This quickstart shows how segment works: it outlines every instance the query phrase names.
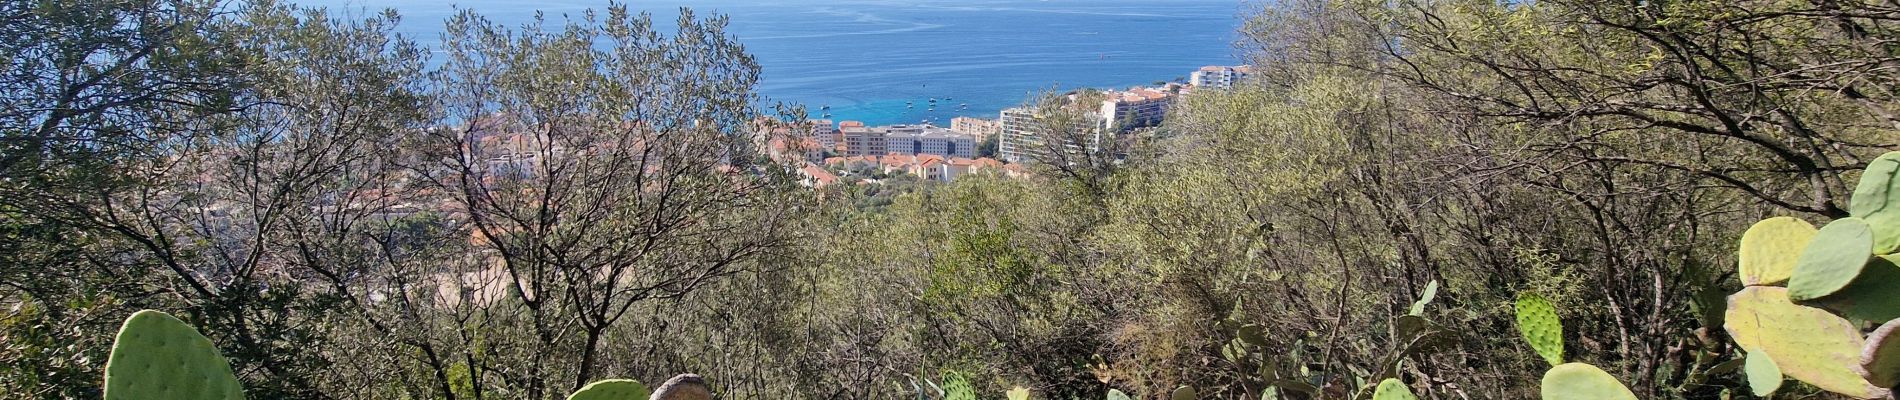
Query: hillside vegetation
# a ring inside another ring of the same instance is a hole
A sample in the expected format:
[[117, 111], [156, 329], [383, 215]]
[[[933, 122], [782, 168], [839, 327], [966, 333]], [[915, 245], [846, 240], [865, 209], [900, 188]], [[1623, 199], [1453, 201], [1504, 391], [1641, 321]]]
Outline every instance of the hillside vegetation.
[[[1546, 372], [1562, 360], [1594, 364], [1644, 399], [1749, 399], [1745, 361], [1762, 342], [1732, 337], [1722, 319], [1731, 301], [1782, 290], [1737, 267], [1743, 233], [1763, 219], [1831, 227], [1830, 221], [1867, 217], [1877, 238], [1888, 222], [1865, 213], [1863, 170], [1886, 171], [1875, 159], [1900, 145], [1900, 5], [1851, 1], [1438, 1], [1286, 0], [1258, 6], [1240, 32], [1255, 75], [1239, 88], [1186, 95], [1160, 128], [1060, 155], [1022, 178], [980, 173], [942, 184], [810, 189], [757, 148], [758, 120], [801, 117], [795, 108], [767, 116], [756, 108], [759, 68], [717, 15], [660, 24], [621, 5], [517, 28], [465, 11], [448, 20], [441, 46], [425, 49], [396, 33], [397, 14], [347, 16], [268, 1], [57, 0], [0, 2], [0, 359], [0, 399], [100, 398], [105, 361], [121, 322], [140, 309], [166, 310], [210, 338], [252, 399], [556, 399], [599, 379], [625, 377], [655, 383], [680, 373], [699, 373], [722, 399], [864, 399], [938, 397], [937, 386], [966, 386], [986, 399], [1018, 385], [1045, 399], [1101, 399], [1112, 390], [1158, 399], [1188, 385], [1201, 399], [1354, 398], [1392, 377], [1427, 399], [1535, 399]], [[1778, 398], [1848, 398], [1812, 385], [1788, 381]], [[1519, 333], [1526, 304], [1561, 327]], [[1890, 319], [1848, 312], [1842, 323], [1856, 335]], [[1048, 126], [1070, 125], [1053, 105]]]

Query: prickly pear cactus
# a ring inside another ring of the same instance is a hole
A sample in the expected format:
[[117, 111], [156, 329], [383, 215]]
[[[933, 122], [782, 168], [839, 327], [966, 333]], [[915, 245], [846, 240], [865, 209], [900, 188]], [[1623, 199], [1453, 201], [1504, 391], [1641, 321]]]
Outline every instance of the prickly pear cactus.
[[243, 390], [227, 360], [218, 352], [213, 343], [188, 324], [168, 314], [152, 310], [143, 310], [134, 314], [124, 322], [117, 336], [106, 366], [104, 398], [108, 400], [170, 400], [175, 399], [244, 400]]
[[1814, 238], [1799, 256], [1795, 268], [1787, 285], [1791, 299], [1804, 300], [1818, 299], [1835, 293], [1845, 288], [1859, 276], [1872, 257], [1873, 245], [1873, 232], [1865, 221], [1858, 218], [1849, 217], [1833, 221], [1820, 229]]
[[1759, 397], [1768, 398], [1779, 388], [1784, 380], [1784, 376], [1780, 369], [1766, 353], [1758, 351], [1748, 350], [1744, 362], [1744, 371], [1752, 393]]
[[1439, 285], [1437, 280], [1430, 281], [1422, 293], [1420, 299], [1413, 303], [1410, 308], [1408, 315], [1415, 316], [1422, 315], [1426, 306], [1435, 298]]
[[1171, 393], [1170, 398], [1172, 400], [1196, 400], [1198, 396], [1196, 389], [1191, 386], [1180, 386]]
[[1866, 220], [1873, 228], [1874, 254], [1890, 254], [1900, 251], [1900, 152], [1890, 152], [1873, 161], [1864, 172], [1851, 198], [1849, 206], [1851, 215]]
[[1866, 373], [1867, 380], [1877, 386], [1892, 388], [1900, 386], [1900, 318], [1887, 322], [1870, 334], [1860, 357], [1861, 366]]
[[628, 379], [608, 379], [590, 383], [568, 396], [566, 400], [643, 400], [648, 399], [651, 393], [647, 387], [637, 381]]
[[1748, 229], [1741, 238], [1739, 249], [1739, 275], [1744, 285], [1784, 285], [1792, 274], [1798, 257], [1818, 232], [1811, 223], [1792, 217], [1776, 217], [1760, 221]]
[[1114, 389], [1110, 389], [1107, 393], [1106, 400], [1132, 400], [1130, 396], [1118, 390]]
[[1808, 304], [1835, 311], [1843, 316], [1854, 320], [1874, 322], [1888, 321], [1900, 317], [1900, 255], [1887, 255], [1873, 258], [1854, 281], [1836, 293]]
[[1582, 363], [1569, 363], [1553, 367], [1544, 376], [1541, 382], [1541, 396], [1543, 400], [1636, 400], [1635, 395], [1615, 378], [1593, 365]]
[[1849, 321], [1821, 309], [1794, 304], [1788, 297], [1789, 289], [1764, 286], [1750, 286], [1730, 297], [1725, 318], [1727, 331], [1740, 347], [1766, 353], [1785, 375], [1829, 391], [1859, 398], [1879, 398], [1888, 392], [1871, 384], [1863, 378], [1858, 361], [1864, 343], [1860, 333]]
[[976, 392], [969, 380], [960, 374], [954, 373], [949, 373], [944, 379], [943, 388], [945, 400], [976, 400]]
[[1006, 392], [1006, 398], [1009, 400], [1029, 400], [1030, 396], [1030, 393], [1028, 389], [1021, 387], [1016, 387]]
[[1534, 292], [1519, 292], [1516, 302], [1516, 317], [1521, 334], [1537, 353], [1553, 366], [1563, 363], [1562, 325], [1555, 308], [1550, 302]]
[[1409, 389], [1404, 383], [1397, 379], [1389, 379], [1382, 380], [1377, 387], [1373, 395], [1373, 400], [1416, 400], [1418, 399]]

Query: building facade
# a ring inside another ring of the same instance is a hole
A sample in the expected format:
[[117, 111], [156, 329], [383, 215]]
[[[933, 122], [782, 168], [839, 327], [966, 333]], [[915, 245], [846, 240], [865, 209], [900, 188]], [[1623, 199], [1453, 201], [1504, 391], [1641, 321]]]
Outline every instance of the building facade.
[[950, 129], [959, 132], [973, 136], [979, 142], [999, 134], [1002, 129], [998, 120], [986, 119], [971, 117], [957, 117], [952, 119]]
[[1126, 91], [1108, 92], [1098, 112], [1101, 118], [1104, 131], [1111, 132], [1123, 132], [1137, 128], [1159, 126], [1180, 91], [1180, 87], [1172, 85], [1156, 88], [1136, 87]]
[[839, 126], [840, 138], [843, 143], [845, 157], [862, 156], [880, 156], [888, 153], [885, 131], [866, 127], [861, 122], [853, 121], [846, 121]]
[[809, 136], [825, 151], [830, 152], [837, 147], [839, 138], [836, 126], [832, 120], [826, 119], [808, 120]]
[[951, 157], [973, 158], [976, 150], [976, 141], [972, 136], [930, 125], [894, 125], [880, 128], [885, 131], [886, 151], [891, 154], [902, 154], [911, 155], [928, 154]]
[[1041, 139], [1043, 134], [1040, 129], [1033, 110], [1025, 107], [1018, 107], [1002, 110], [999, 114], [998, 124], [999, 128], [998, 158], [1010, 163], [1021, 163], [1035, 160], [1041, 157], [1034, 152], [1041, 148]]
[[1190, 81], [1193, 86], [1216, 89], [1225, 89], [1230, 88], [1236, 83], [1243, 80], [1251, 74], [1251, 66], [1205, 66], [1192, 73]]

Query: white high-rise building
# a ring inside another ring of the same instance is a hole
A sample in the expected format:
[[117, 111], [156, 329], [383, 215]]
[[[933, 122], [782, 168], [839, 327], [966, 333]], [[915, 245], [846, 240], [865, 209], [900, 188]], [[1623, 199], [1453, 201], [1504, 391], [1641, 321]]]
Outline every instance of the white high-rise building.
[[1050, 156], [1049, 151], [1056, 147], [1045, 144], [1045, 138], [1060, 137], [1065, 142], [1058, 149], [1072, 155], [1076, 152], [1095, 149], [1103, 139], [1100, 116], [1091, 111], [1084, 118], [1073, 120], [1065, 131], [1052, 133], [1045, 125], [1048, 119], [1040, 116], [1030, 106], [1004, 109], [999, 115], [1000, 135], [998, 157], [1007, 162], [1016, 163], [1028, 163], [1046, 161]]
[[1205, 66], [1192, 73], [1190, 81], [1192, 85], [1203, 88], [1222, 89], [1230, 88], [1236, 83], [1243, 80], [1251, 74], [1251, 66], [1241, 65], [1243, 66]]
[[930, 125], [894, 125], [877, 128], [884, 131], [886, 140], [886, 150], [891, 154], [917, 155], [922, 154], [931, 154], [949, 157], [974, 158], [976, 150], [976, 140], [969, 135]]
[[1023, 107], [1003, 109], [999, 114], [1000, 135], [998, 155], [1004, 162], [1019, 163], [1035, 160], [1036, 156], [1030, 151], [1040, 147], [1042, 133], [1036, 127], [1035, 115], [1031, 109]]

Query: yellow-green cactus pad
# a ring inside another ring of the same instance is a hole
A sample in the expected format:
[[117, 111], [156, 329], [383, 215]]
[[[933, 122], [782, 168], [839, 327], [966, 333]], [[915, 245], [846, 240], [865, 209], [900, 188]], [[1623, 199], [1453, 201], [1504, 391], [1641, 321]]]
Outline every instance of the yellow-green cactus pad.
[[1820, 229], [1807, 247], [1800, 255], [1787, 285], [1791, 298], [1798, 300], [1807, 300], [1821, 298], [1839, 291], [1844, 288], [1857, 277], [1872, 256], [1873, 244], [1873, 235], [1867, 223], [1859, 218], [1850, 217], [1833, 221]]
[[1766, 353], [1752, 350], [1748, 350], [1746, 355], [1744, 369], [1746, 377], [1752, 393], [1759, 397], [1768, 398], [1780, 387], [1784, 380], [1784, 376], [1780, 369]]
[[1867, 380], [1877, 386], [1892, 388], [1900, 386], [1900, 318], [1887, 322], [1870, 334], [1861, 356], [1861, 364], [1866, 374]]
[[1875, 254], [1891, 254], [1900, 249], [1900, 179], [1896, 179], [1900, 172], [1900, 152], [1890, 152], [1873, 161], [1864, 172], [1851, 198], [1849, 206], [1852, 215], [1866, 220], [1872, 226]]
[[1181, 386], [1173, 391], [1170, 397], [1171, 400], [1196, 400], [1198, 396], [1196, 389], [1190, 386]]
[[1016, 387], [1006, 392], [1006, 396], [1008, 400], [1029, 400], [1030, 396], [1030, 393], [1028, 389], [1021, 387]]
[[1812, 304], [1835, 311], [1842, 315], [1854, 320], [1880, 322], [1900, 318], [1900, 255], [1876, 257], [1867, 264], [1860, 275], [1845, 288], [1834, 294], [1818, 300]]
[[1813, 225], [1803, 220], [1791, 217], [1776, 217], [1763, 220], [1755, 224], [1744, 233], [1740, 241], [1739, 260], [1739, 272], [1743, 285], [1780, 285], [1786, 283], [1795, 267], [1797, 259], [1818, 231]]
[[227, 360], [219, 353], [211, 341], [189, 325], [169, 314], [152, 310], [143, 310], [134, 314], [124, 322], [117, 336], [106, 366], [104, 398], [108, 400], [170, 400], [177, 399], [208, 400], [244, 400], [243, 390]]
[[649, 398], [650, 392], [648, 388], [637, 381], [629, 379], [608, 379], [590, 383], [568, 396], [566, 400], [645, 400]]
[[1563, 348], [1561, 320], [1554, 306], [1540, 295], [1533, 292], [1526, 291], [1519, 293], [1516, 303], [1516, 317], [1521, 334], [1536, 352], [1553, 366], [1563, 364]]
[[1397, 379], [1388, 378], [1382, 381], [1377, 387], [1373, 395], [1373, 400], [1416, 400], [1418, 399], [1409, 389], [1405, 384]]
[[1556, 366], [1549, 370], [1542, 379], [1540, 391], [1542, 400], [1636, 400], [1634, 393], [1612, 376], [1593, 365], [1582, 363], [1569, 363]]
[[1750, 286], [1730, 297], [1724, 327], [1740, 347], [1766, 353], [1785, 375], [1826, 390], [1860, 398], [1873, 398], [1884, 395], [1887, 391], [1875, 387], [1864, 379], [1858, 362], [1864, 343], [1859, 331], [1847, 320], [1821, 309], [1794, 304], [1788, 297], [1789, 288]]

